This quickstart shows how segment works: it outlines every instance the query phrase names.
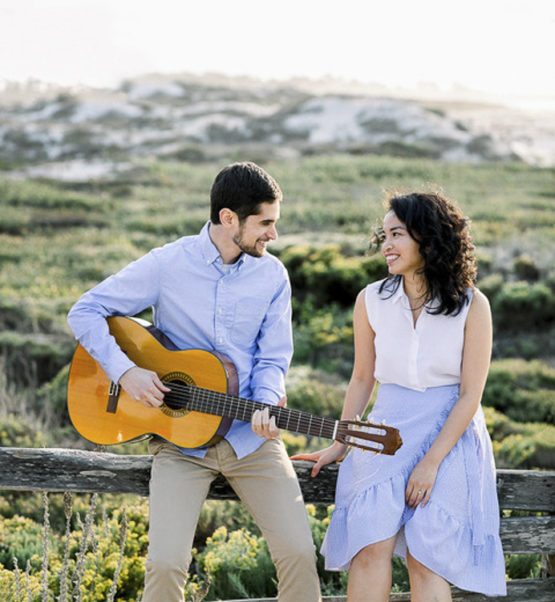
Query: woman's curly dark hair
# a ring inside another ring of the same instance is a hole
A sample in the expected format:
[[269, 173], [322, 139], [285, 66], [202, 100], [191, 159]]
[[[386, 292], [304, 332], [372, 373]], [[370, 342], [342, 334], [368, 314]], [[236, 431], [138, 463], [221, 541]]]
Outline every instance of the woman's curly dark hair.
[[[424, 259], [424, 266], [422, 270], [428, 286], [428, 301], [433, 300], [434, 306], [426, 311], [433, 314], [457, 315], [468, 301], [467, 289], [473, 286], [477, 273], [474, 249], [469, 230], [469, 221], [455, 204], [438, 193], [412, 193], [390, 198], [388, 202], [388, 210], [392, 210], [400, 221], [404, 223], [410, 236], [419, 243], [419, 251]], [[387, 278], [380, 288], [380, 293], [384, 290], [392, 294], [399, 288], [402, 278], [399, 274]]]

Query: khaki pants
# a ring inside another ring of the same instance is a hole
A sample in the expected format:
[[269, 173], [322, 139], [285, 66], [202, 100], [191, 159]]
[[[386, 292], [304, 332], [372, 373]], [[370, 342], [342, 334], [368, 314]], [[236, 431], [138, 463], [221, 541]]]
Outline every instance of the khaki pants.
[[278, 574], [278, 597], [281, 602], [317, 602], [321, 601], [314, 546], [302, 496], [295, 472], [280, 438], [266, 441], [257, 451], [239, 460], [229, 443], [225, 439], [209, 449], [204, 458], [186, 456], [172, 445], [156, 439], [151, 444], [151, 451], [154, 455], [150, 486], [150, 511], [149, 548], [146, 565], [145, 588], [143, 602], [183, 602], [183, 590], [191, 557], [192, 542], [202, 506], [207, 496], [210, 484], [219, 472], [224, 475], [254, 518], [266, 540]]

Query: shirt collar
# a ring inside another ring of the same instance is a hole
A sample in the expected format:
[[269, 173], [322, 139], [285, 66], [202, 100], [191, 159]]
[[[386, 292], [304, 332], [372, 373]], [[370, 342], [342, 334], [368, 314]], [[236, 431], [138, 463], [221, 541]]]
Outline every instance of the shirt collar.
[[[209, 229], [211, 223], [209, 219], [205, 224], [199, 234], [199, 240], [204, 262], [208, 265], [218, 262], [221, 262], [221, 256], [219, 251], [211, 239], [209, 233]], [[233, 264], [234, 268], [238, 268], [246, 261], [253, 259], [244, 253], [242, 253], [238, 260]]]
[[[407, 295], [404, 289], [404, 287], [402, 279], [397, 289], [391, 297], [391, 300], [396, 303], [403, 301], [405, 302], [405, 307], [410, 307], [410, 303]], [[434, 300], [432, 299], [424, 304], [424, 309], [429, 310], [434, 308]]]
[[403, 281], [401, 280], [396, 290], [392, 296], [391, 299], [393, 302], [397, 303], [403, 300], [407, 300], [408, 302], [408, 299], [404, 290], [404, 288]]

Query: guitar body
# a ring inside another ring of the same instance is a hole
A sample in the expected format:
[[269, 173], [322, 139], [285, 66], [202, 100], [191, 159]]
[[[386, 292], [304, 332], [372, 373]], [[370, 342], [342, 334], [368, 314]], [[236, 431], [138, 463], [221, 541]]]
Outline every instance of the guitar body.
[[111, 382], [102, 368], [80, 344], [75, 351], [70, 370], [68, 386], [68, 411], [76, 430], [89, 441], [103, 445], [111, 445], [139, 439], [149, 435], [156, 435], [178, 446], [191, 449], [215, 444], [224, 436], [234, 419], [249, 423], [254, 412], [261, 409], [267, 410], [280, 428], [313, 436], [334, 439], [344, 444], [379, 453], [393, 455], [402, 444], [398, 429], [384, 424], [319, 417], [309, 413], [237, 397], [238, 379], [234, 365], [224, 356], [204, 350], [177, 350], [171, 341], [153, 327], [136, 319], [124, 317], [112, 317], [106, 319], [111, 333], [120, 347], [137, 366], [154, 371], [170, 390], [164, 397], [164, 403], [158, 407], [148, 407], [134, 400], [119, 386]]
[[[160, 408], [150, 408], [134, 400], [122, 389], [114, 385], [100, 366], [82, 346], [78, 345], [71, 364], [68, 386], [68, 411], [74, 427], [85, 438], [92, 442], [103, 445], [111, 445], [134, 440], [151, 434], [159, 436], [181, 447], [192, 448], [213, 445], [227, 432], [232, 419], [190, 410], [172, 408], [164, 403]], [[237, 394], [237, 376], [233, 364], [222, 356], [203, 350], [170, 350], [167, 338], [164, 345], [150, 330], [134, 319], [123, 317], [112, 317], [107, 319], [110, 331], [121, 348], [135, 364], [143, 368], [155, 371], [163, 382], [195, 386], [233, 395]]]

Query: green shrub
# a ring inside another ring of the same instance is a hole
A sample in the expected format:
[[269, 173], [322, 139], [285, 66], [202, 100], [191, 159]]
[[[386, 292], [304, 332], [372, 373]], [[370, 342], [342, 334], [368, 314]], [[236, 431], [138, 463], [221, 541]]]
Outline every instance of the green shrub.
[[493, 441], [493, 449], [498, 467], [502, 467], [518, 469], [546, 469], [551, 470], [555, 468], [555, 427], [551, 425], [530, 424], [524, 426], [521, 432], [512, 434], [499, 441]]
[[318, 370], [313, 370], [303, 367], [291, 369], [288, 377], [287, 402], [288, 407], [304, 411], [324, 417], [339, 418], [341, 414], [345, 392], [345, 382]]
[[519, 390], [514, 392], [513, 402], [512, 407], [507, 407], [507, 415], [514, 420], [522, 422], [532, 422], [555, 423], [555, 395], [553, 389], [541, 389], [535, 391]]
[[28, 233], [30, 216], [15, 207], [2, 207], [2, 218], [0, 221], [0, 234], [7, 234], [13, 236], [23, 236]]
[[0, 416], [0, 446], [5, 447], [41, 447], [46, 445], [46, 440], [44, 434], [36, 429], [27, 418], [10, 414], [6, 416]]
[[[13, 593], [18, 570], [13, 563], [13, 557], [17, 557], [17, 566], [23, 569], [30, 560], [30, 600], [58, 599], [63, 589], [73, 600], [79, 591], [86, 602], [103, 602], [114, 599], [115, 591], [120, 600], [135, 601], [142, 590], [144, 578], [144, 565], [147, 541], [148, 509], [146, 504], [117, 509], [109, 519], [104, 511], [101, 518], [96, 517], [97, 496], [93, 495], [83, 517], [73, 511], [70, 497], [64, 496], [64, 511], [67, 529], [63, 535], [50, 528], [49, 499], [44, 511], [41, 523], [19, 516], [0, 521], [0, 562], [10, 559], [4, 566], [12, 571], [12, 579], [5, 571], [0, 573], [0, 599], [18, 599], [1, 597], [6, 591]], [[48, 537], [48, 549], [44, 548], [43, 542], [45, 533]], [[19, 590], [27, 596], [27, 589], [22, 582]], [[28, 578], [19, 574], [20, 583]], [[73, 518], [75, 527], [70, 530]], [[40, 589], [35, 585], [40, 579]]]
[[175, 238], [186, 235], [193, 235], [198, 233], [206, 222], [206, 216], [197, 217], [189, 216], [185, 219], [180, 219], [173, 215], [166, 216], [146, 216], [142, 218], [136, 218], [128, 223], [127, 227], [131, 230], [138, 232], [144, 232], [167, 238]]
[[107, 212], [113, 207], [113, 203], [107, 199], [72, 191], [67, 191], [51, 183], [0, 179], [0, 205], [16, 207], [31, 207], [35, 209], [45, 209], [56, 210], [65, 209]]
[[207, 500], [203, 505], [195, 533], [194, 544], [195, 548], [202, 548], [207, 538], [215, 532], [218, 527], [224, 526], [230, 532], [243, 528], [260, 536], [260, 532], [254, 520], [244, 505], [233, 500]]
[[27, 322], [32, 322], [29, 318], [26, 309], [20, 301], [14, 298], [7, 298], [2, 295], [0, 298], [0, 326], [2, 330], [14, 330], [17, 328], [25, 328]]
[[230, 532], [223, 526], [217, 529], [206, 541], [206, 546], [202, 553], [196, 555], [196, 559], [202, 572], [210, 578], [210, 587], [208, 599], [224, 599], [263, 597], [272, 597], [276, 595], [277, 587], [277, 579], [274, 565], [271, 559], [265, 540], [261, 537], [253, 535], [244, 528]]
[[504, 280], [502, 275], [498, 273], [494, 273], [487, 276], [481, 279], [477, 284], [478, 288], [487, 296], [491, 304], [493, 300], [503, 287]]
[[43, 546], [42, 541], [42, 526], [31, 519], [19, 516], [0, 520], [0, 564], [9, 569], [14, 569], [14, 559], [16, 557], [19, 567], [25, 567], [27, 561], [32, 561], [35, 569], [39, 568], [42, 555]]
[[539, 578], [541, 566], [541, 554], [531, 554], [529, 555], [507, 555], [505, 561], [507, 577], [510, 579], [514, 579]]
[[532, 328], [537, 329], [552, 326], [555, 315], [555, 299], [549, 287], [540, 282], [530, 284], [524, 281], [506, 282], [493, 300], [493, 308], [494, 323], [504, 328], [514, 330]]
[[357, 295], [366, 285], [387, 275], [387, 267], [382, 257], [378, 255], [368, 257], [348, 256], [339, 245], [327, 245], [317, 249], [306, 246], [294, 246], [286, 249], [280, 254], [280, 258], [289, 271], [294, 296], [298, 300], [304, 300], [310, 298], [316, 308], [322, 308], [334, 304], [344, 307], [351, 308], [354, 304]]
[[48, 406], [52, 409], [58, 426], [64, 426], [70, 423], [67, 407], [67, 392], [70, 364], [66, 364], [53, 379], [41, 386], [38, 391], [38, 395], [40, 402]]
[[480, 278], [484, 278], [491, 274], [493, 266], [493, 261], [492, 256], [480, 249], [476, 249], [476, 258], [478, 266], [478, 275]]
[[14, 571], [4, 568], [0, 563], [0, 599], [9, 602], [19, 602], [24, 600], [34, 602], [38, 602], [42, 600], [41, 591], [41, 574], [33, 574], [25, 575], [25, 566], [21, 567], [24, 571]]
[[499, 441], [510, 435], [521, 431], [522, 425], [516, 423], [510, 419], [504, 414], [491, 407], [483, 407], [483, 410], [486, 422], [487, 429], [491, 439]]
[[518, 421], [551, 423], [555, 422], [555, 396], [553, 392], [555, 388], [555, 370], [537, 360], [527, 361], [520, 359], [505, 359], [492, 362], [484, 392], [482, 402], [485, 406], [490, 406], [504, 413], [510, 418]]
[[513, 271], [517, 278], [521, 280], [530, 281], [534, 282], [539, 280], [540, 276], [540, 271], [533, 260], [527, 255], [520, 255], [513, 261]]
[[500, 442], [493, 442], [493, 447], [498, 467], [519, 468], [531, 467], [532, 459], [534, 452], [534, 446], [533, 442], [529, 437], [525, 437], [521, 434], [515, 434], [507, 437]]
[[314, 368], [319, 368], [328, 372], [336, 372], [343, 376], [350, 373], [352, 367], [353, 351], [353, 334], [351, 313], [342, 311], [335, 307], [326, 310], [313, 308], [312, 303], [307, 299], [298, 312], [299, 323], [294, 330], [294, 339], [295, 347], [294, 360], [296, 364], [307, 363]]
[[66, 365], [71, 358], [76, 344], [68, 337], [47, 336], [34, 333], [26, 334], [15, 331], [0, 332], [0, 352], [5, 356], [5, 370], [9, 381], [20, 385], [35, 386], [37, 381], [43, 383], [49, 380], [57, 374], [62, 367]]
[[[42, 523], [44, 514], [44, 505], [42, 494], [38, 492], [16, 491], [5, 491], [0, 498], [0, 516], [7, 518], [18, 516], [30, 519], [38, 523]], [[48, 497], [49, 515], [50, 526], [54, 532], [60, 535], [64, 532], [66, 521], [63, 494], [50, 493]], [[72, 528], [78, 528], [77, 516], [85, 515], [90, 506], [89, 495], [74, 496], [73, 503]], [[122, 496], [103, 496], [103, 512], [110, 515], [128, 501]]]
[[399, 140], [390, 140], [379, 144], [379, 154], [384, 155], [390, 155], [395, 157], [414, 158], [431, 158], [435, 159], [439, 158], [440, 153], [439, 151], [424, 144], [414, 144]]
[[408, 573], [405, 562], [400, 557], [394, 557], [392, 560], [392, 592], [406, 592], [410, 591], [410, 585]]
[[291, 432], [282, 430], [281, 437], [285, 446], [287, 453], [290, 457], [300, 453], [307, 453], [321, 449], [326, 446], [326, 440], [319, 438], [309, 438], [304, 435], [294, 434]]
[[489, 434], [492, 439], [494, 453], [498, 467], [515, 468], [530, 468], [551, 469], [555, 468], [555, 427], [551, 424], [545, 424], [533, 422], [517, 422], [491, 407], [484, 407], [484, 413]]

